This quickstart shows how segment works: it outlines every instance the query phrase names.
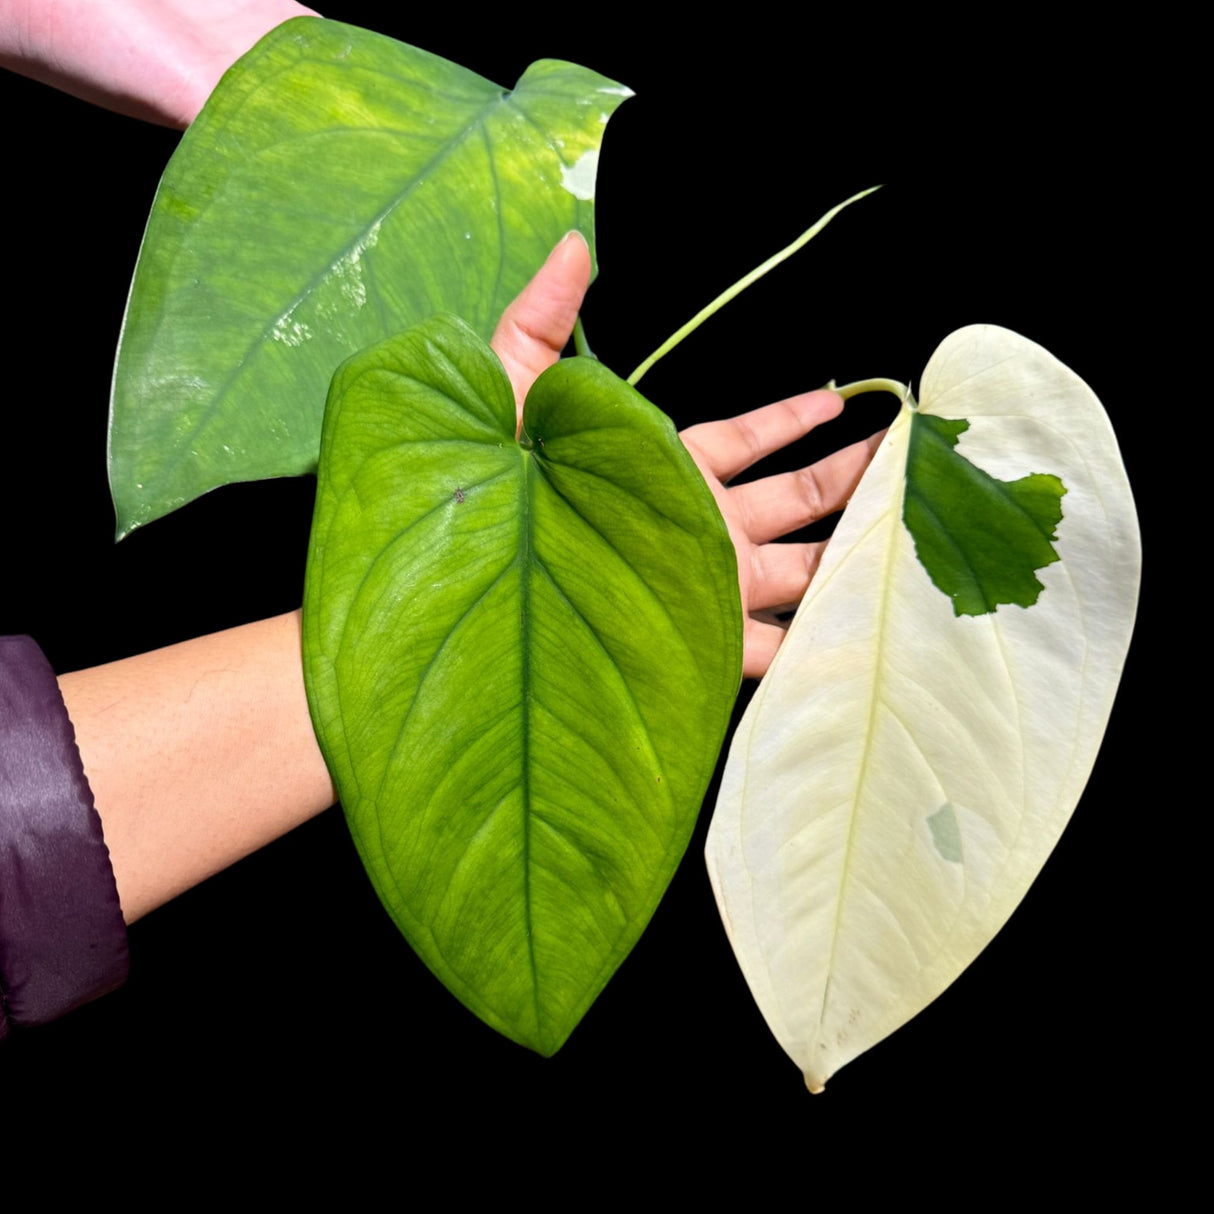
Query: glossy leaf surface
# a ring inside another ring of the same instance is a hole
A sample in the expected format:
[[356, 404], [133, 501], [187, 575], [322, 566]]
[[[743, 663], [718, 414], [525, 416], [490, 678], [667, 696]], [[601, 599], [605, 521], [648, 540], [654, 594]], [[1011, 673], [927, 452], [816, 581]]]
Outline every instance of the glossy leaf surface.
[[[1137, 597], [1141, 553], [1133, 502], [1113, 433], [1100, 403], [1082, 381], [1042, 348], [1007, 330], [979, 325], [951, 334], [934, 354], [923, 377], [919, 412], [905, 405], [846, 510], [783, 646], [735, 735], [709, 839], [708, 859], [718, 903], [737, 956], [767, 1023], [816, 1091], [843, 1065], [912, 1017], [954, 980], [1005, 922], [1048, 857], [1083, 790], [1103, 735], [1128, 646]], [[1027, 510], [1022, 500], [981, 544], [973, 509], [942, 506], [951, 492], [938, 477], [987, 478], [980, 496], [1016, 502], [1019, 494], [992, 485], [1031, 485]], [[941, 552], [957, 539], [945, 564], [973, 575], [937, 585], [919, 558], [903, 512], [911, 498], [936, 502], [932, 533]], [[908, 460], [916, 425], [951, 435], [974, 473]], [[993, 595], [984, 607], [971, 599], [972, 586], [993, 585], [984, 562], [1014, 570], [1008, 583], [1027, 606]], [[978, 613], [958, 614], [954, 605], [960, 594]], [[1045, 536], [1060, 500], [1055, 540]]]
[[741, 669], [741, 613], [733, 548], [711, 495], [667, 418], [597, 361], [565, 359], [539, 378], [527, 399], [521, 443], [511, 389], [496, 355], [462, 322], [438, 316], [352, 359], [335, 376], [327, 409], [305, 599], [305, 666], [314, 723], [365, 865], [388, 911], [430, 968], [479, 1016], [514, 1039], [546, 1054], [558, 1048], [639, 936], [682, 856], [726, 728]]
[[111, 412], [110, 473], [120, 536], [223, 483], [310, 472], [315, 468], [325, 396], [334, 369], [345, 357], [439, 310], [455, 311], [488, 338], [499, 316], [566, 231], [577, 227], [592, 241], [595, 167], [605, 122], [629, 90], [575, 65], [548, 60], [531, 65], [512, 94], [454, 63], [363, 29], [302, 17], [271, 32], [225, 76], [175, 152], [157, 192], [133, 283], [116, 370]]

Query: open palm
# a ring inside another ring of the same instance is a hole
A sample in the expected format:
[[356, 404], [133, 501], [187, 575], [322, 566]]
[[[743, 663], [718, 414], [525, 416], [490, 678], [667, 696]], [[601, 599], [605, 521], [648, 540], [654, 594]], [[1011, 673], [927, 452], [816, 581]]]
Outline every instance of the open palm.
[[841, 450], [801, 470], [775, 475], [731, 488], [727, 482], [759, 460], [800, 439], [817, 426], [836, 417], [844, 405], [837, 393], [821, 390], [793, 397], [730, 419], [695, 425], [679, 434], [713, 492], [736, 549], [741, 598], [745, 618], [743, 675], [757, 678], [765, 674], [785, 633], [774, 612], [790, 609], [800, 602], [820, 561], [825, 543], [772, 543], [776, 539], [844, 508], [882, 438], [880, 434]]
[[[740, 416], [690, 427], [679, 435], [713, 492], [735, 547], [745, 624], [743, 674], [758, 678], [766, 672], [785, 632], [773, 613], [799, 603], [819, 563], [824, 543], [772, 543], [780, 537], [840, 510], [851, 496], [880, 441], [881, 434], [837, 452], [804, 469], [729, 487], [729, 481], [760, 460], [805, 436], [818, 425], [836, 417], [844, 405], [837, 393], [821, 390], [786, 399]], [[558, 359], [571, 334], [590, 276], [590, 256], [583, 238], [573, 232], [558, 245], [534, 279], [504, 313], [491, 342], [511, 379], [520, 413], [527, 391], [539, 374]]]

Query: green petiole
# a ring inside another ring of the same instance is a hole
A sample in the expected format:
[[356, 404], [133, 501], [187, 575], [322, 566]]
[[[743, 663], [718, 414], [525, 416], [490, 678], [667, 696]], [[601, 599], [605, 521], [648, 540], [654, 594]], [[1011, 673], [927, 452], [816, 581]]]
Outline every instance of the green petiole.
[[895, 396], [903, 403], [907, 403], [913, 408], [917, 408], [917, 403], [912, 395], [910, 387], [893, 380], [884, 378], [872, 378], [851, 383], [840, 387], [831, 382], [828, 387], [842, 397], [845, 401], [853, 397], [873, 392], [887, 392]]
[[848, 206], [875, 191], [880, 186], [874, 186], [855, 194], [828, 211], [794, 241], [725, 290], [678, 330], [636, 368], [626, 381], [634, 387], [652, 366], [728, 302], [800, 249], [822, 230], [832, 219]]

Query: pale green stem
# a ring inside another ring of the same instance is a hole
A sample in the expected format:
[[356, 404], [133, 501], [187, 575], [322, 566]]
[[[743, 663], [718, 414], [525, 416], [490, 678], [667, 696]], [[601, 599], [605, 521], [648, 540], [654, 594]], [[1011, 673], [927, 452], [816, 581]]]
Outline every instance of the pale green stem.
[[831, 209], [797, 239], [739, 280], [702, 309], [635, 369], [626, 381], [634, 387], [651, 367], [717, 311], [741, 292], [800, 249], [822, 230], [832, 219], [848, 206], [881, 187], [875, 186], [858, 193]]
[[573, 336], [578, 356], [586, 357], [598, 361], [596, 356], [591, 349], [586, 338], [582, 320], [580, 312], [575, 321]]
[[893, 394], [903, 403], [910, 402], [913, 408], [915, 403], [909, 386], [887, 378], [874, 378], [851, 383], [840, 387], [831, 382], [829, 388], [842, 397], [845, 401], [853, 397], [874, 392], [887, 392]]

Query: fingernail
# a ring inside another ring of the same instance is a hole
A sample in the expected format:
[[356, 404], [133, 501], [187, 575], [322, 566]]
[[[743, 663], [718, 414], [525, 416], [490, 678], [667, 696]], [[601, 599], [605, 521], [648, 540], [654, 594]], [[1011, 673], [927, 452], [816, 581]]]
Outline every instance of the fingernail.
[[588, 249], [588, 242], [582, 233], [577, 229], [572, 229], [566, 233], [559, 243], [558, 247], [575, 238], [578, 240]]

